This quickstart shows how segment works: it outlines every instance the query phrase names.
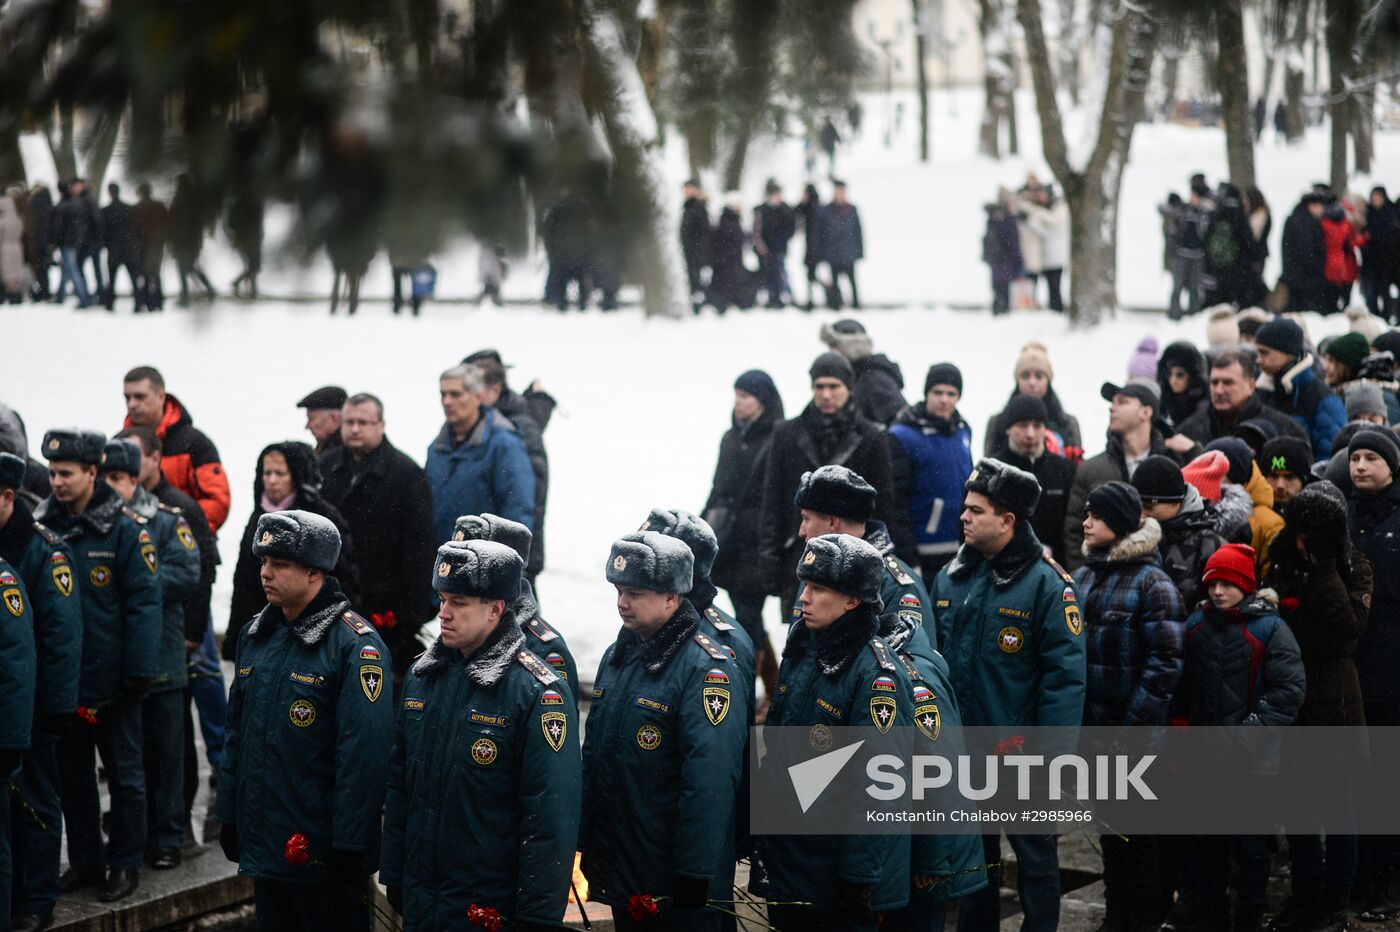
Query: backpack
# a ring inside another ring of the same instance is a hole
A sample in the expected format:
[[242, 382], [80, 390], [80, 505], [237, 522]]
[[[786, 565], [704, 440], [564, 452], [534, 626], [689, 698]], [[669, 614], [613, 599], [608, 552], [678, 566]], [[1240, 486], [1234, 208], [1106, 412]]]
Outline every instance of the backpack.
[[1206, 246], [1209, 264], [1215, 268], [1230, 268], [1234, 266], [1240, 257], [1240, 246], [1233, 232], [1228, 223], [1222, 222], [1217, 224], [1210, 232]]

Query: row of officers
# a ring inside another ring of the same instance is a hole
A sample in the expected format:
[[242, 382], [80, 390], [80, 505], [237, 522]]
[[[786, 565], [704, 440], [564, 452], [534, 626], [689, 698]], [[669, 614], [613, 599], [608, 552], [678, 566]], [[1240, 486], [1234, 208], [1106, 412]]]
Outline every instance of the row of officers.
[[[957, 899], [961, 929], [995, 928], [1000, 918], [994, 867], [1000, 840], [971, 836], [747, 836], [747, 746], [754, 702], [754, 651], [749, 636], [716, 606], [709, 574], [719, 548], [710, 526], [689, 512], [656, 509], [637, 532], [614, 541], [604, 572], [615, 588], [622, 629], [603, 657], [591, 691], [587, 735], [580, 748], [576, 670], [563, 637], [545, 622], [523, 572], [532, 540], [527, 527], [492, 515], [464, 516], [429, 570], [439, 599], [440, 635], [397, 685], [378, 631], [355, 611], [331, 573], [342, 545], [334, 524], [316, 514], [291, 510], [261, 516], [252, 543], [268, 605], [239, 635], [216, 805], [224, 853], [252, 878], [260, 930], [368, 929], [375, 909], [369, 878], [376, 872], [406, 930], [560, 927], [578, 850], [591, 900], [610, 905], [619, 929], [724, 929], [735, 925], [735, 861], [751, 857], [751, 892], [769, 900], [768, 922], [781, 929], [941, 929], [946, 908]], [[1082, 707], [1084, 658], [1077, 629], [1050, 623], [1074, 597], [1067, 576], [1035, 547], [1032, 559], [1009, 547], [1021, 498], [1038, 493], [1033, 476], [987, 461], [968, 481], [968, 504], [1012, 554], [999, 560], [968, 556], [940, 578], [935, 602], [907, 566], [872, 543], [889, 538], [874, 515], [875, 490], [851, 470], [832, 465], [804, 475], [796, 495], [806, 544], [796, 570], [802, 582], [767, 725], [915, 727], [931, 742], [962, 720], [947, 665], [930, 641], [936, 619], [952, 633], [945, 646], [966, 665], [981, 723], [1054, 723], [1056, 708]], [[146, 810], [127, 811], [112, 720], [159, 689], [165, 549], [186, 548], [180, 515], [159, 509], [143, 524], [130, 504], [110, 508], [96, 471], [122, 454], [98, 435], [75, 431], [45, 436], [57, 497], [68, 466], [90, 478], [89, 501], [59, 509], [35, 527], [45, 549], [42, 567], [0, 565], [2, 674], [0, 746], [23, 800], [43, 721], [95, 706], [94, 737], [112, 782], [112, 835], [105, 849], [109, 886], [133, 846], [139, 863]], [[51, 606], [58, 598], [81, 604], [81, 671], [67, 712], [52, 702]], [[1058, 880], [1053, 837], [1012, 840], [1023, 864], [1022, 894], [1057, 912]], [[987, 649], [1005, 626], [996, 604], [1025, 601], [1026, 657]], [[64, 783], [71, 852], [102, 859], [94, 775], [91, 835], [77, 847]], [[13, 503], [14, 466], [0, 459], [0, 503]], [[14, 853], [36, 851], [13, 818]], [[92, 501], [105, 517], [99, 539]], [[162, 547], [165, 522], [175, 543]]]

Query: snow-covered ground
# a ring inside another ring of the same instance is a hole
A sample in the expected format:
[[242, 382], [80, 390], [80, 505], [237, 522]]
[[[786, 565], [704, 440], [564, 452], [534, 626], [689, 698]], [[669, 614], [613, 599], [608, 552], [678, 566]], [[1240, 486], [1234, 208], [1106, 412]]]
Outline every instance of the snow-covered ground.
[[[422, 319], [393, 318], [383, 305], [367, 305], [355, 319], [329, 318], [319, 304], [270, 301], [253, 305], [222, 301], [212, 308], [137, 318], [123, 314], [29, 306], [0, 309], [8, 351], [0, 371], [0, 400], [22, 412], [35, 454], [45, 428], [75, 424], [114, 432], [124, 416], [120, 378], [132, 365], [154, 364], [220, 450], [233, 487], [232, 516], [220, 538], [224, 566], [214, 600], [216, 626], [225, 627], [235, 547], [249, 512], [256, 455], [267, 442], [307, 437], [295, 400], [322, 383], [375, 392], [384, 399], [389, 439], [420, 461], [441, 423], [436, 375], [475, 349], [494, 345], [515, 368], [510, 377], [518, 388], [538, 377], [561, 403], [546, 437], [552, 460], [547, 563], [539, 588], [546, 616], [566, 633], [587, 677], [619, 625], [603, 570], [611, 539], [636, 529], [653, 505], [699, 509], [707, 496], [719, 438], [728, 426], [733, 378], [752, 366], [771, 372], [792, 415], [807, 402], [807, 366], [822, 347], [816, 330], [831, 312], [764, 311], [676, 321], [644, 319], [637, 311], [566, 316], [535, 307], [478, 310], [458, 305], [426, 306]], [[1142, 336], [1203, 341], [1204, 320], [1171, 323], [1156, 315], [1127, 313], [1089, 333], [1071, 331], [1061, 317], [1036, 311], [998, 319], [941, 305], [986, 301], [985, 273], [979, 257], [983, 203], [999, 183], [1016, 184], [1039, 158], [989, 162], [975, 158], [976, 98], [963, 93], [954, 100], [940, 94], [934, 110], [934, 163], [918, 166], [910, 143], [889, 152], [881, 146], [880, 100], [870, 101], [865, 134], [839, 166], [865, 216], [868, 260], [860, 269], [866, 300], [915, 305], [862, 315], [877, 347], [903, 366], [912, 399], [930, 363], [953, 359], [966, 375], [964, 412], [979, 444], [985, 420], [1007, 400], [1017, 349], [1028, 339], [1050, 346], [1057, 391], [1081, 422], [1091, 453], [1106, 427], [1107, 405], [1097, 396], [1101, 381], [1122, 378], [1132, 348]], [[1157, 305], [1169, 286], [1160, 269], [1161, 239], [1154, 204], [1196, 169], [1220, 178], [1225, 152], [1220, 132], [1145, 125], [1138, 130], [1125, 184], [1120, 239], [1120, 292], [1124, 304]], [[1296, 193], [1327, 173], [1326, 140], [1316, 129], [1301, 148], [1259, 147], [1259, 172], [1276, 211], [1275, 238]], [[475, 247], [466, 244], [439, 261], [444, 293], [461, 296], [474, 291]], [[271, 292], [325, 289], [328, 271], [315, 267], [271, 271], [264, 287]], [[792, 144], [759, 154], [759, 166], [782, 166], [790, 189], [800, 180], [801, 154]], [[537, 262], [507, 283], [507, 295], [525, 299], [537, 293]], [[236, 267], [225, 248], [217, 244], [209, 259], [217, 285], [226, 286]], [[41, 141], [25, 140], [35, 178], [51, 171]], [[1023, 99], [1022, 132], [1027, 152], [1038, 151], [1035, 117]], [[1394, 134], [1378, 134], [1379, 165], [1396, 167]], [[1345, 327], [1336, 317], [1308, 321], [1314, 339]], [[387, 270], [375, 270], [372, 292], [387, 292]], [[765, 168], [757, 168], [751, 186], [761, 187]], [[907, 106], [906, 136], [915, 111]]]

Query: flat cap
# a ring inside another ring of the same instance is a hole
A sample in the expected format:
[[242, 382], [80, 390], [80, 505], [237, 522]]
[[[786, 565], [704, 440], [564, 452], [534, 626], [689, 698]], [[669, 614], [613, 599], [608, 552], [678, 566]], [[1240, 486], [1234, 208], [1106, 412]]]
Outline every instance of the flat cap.
[[311, 392], [297, 403], [297, 407], [313, 410], [330, 409], [340, 410], [349, 396], [346, 390], [338, 386], [324, 386]]

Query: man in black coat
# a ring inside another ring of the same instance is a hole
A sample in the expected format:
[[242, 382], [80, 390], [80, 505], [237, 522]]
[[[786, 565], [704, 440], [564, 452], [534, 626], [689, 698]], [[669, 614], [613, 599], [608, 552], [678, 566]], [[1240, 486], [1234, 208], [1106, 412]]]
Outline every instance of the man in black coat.
[[73, 183], [73, 193], [86, 215], [88, 223], [87, 232], [81, 246], [81, 255], [84, 260], [91, 260], [94, 283], [93, 300], [105, 293], [106, 288], [101, 267], [101, 254], [105, 239], [102, 217], [93, 192], [89, 189], [85, 179], [76, 179]]
[[809, 370], [814, 398], [799, 415], [776, 426], [765, 472], [760, 534], [760, 549], [766, 592], [780, 597], [784, 606], [792, 605], [797, 593], [796, 563], [804, 547], [798, 532], [801, 516], [794, 499], [803, 473], [828, 465], [843, 465], [862, 476], [878, 491], [876, 516], [891, 528], [891, 536], [905, 553], [913, 548], [903, 503], [894, 501], [892, 470], [888, 445], [882, 428], [859, 415], [852, 394], [854, 374], [849, 362], [840, 354], [829, 352], [818, 356]]
[[1076, 465], [1063, 456], [1047, 452], [1045, 442], [1047, 413], [1044, 403], [1039, 397], [1022, 394], [1011, 400], [1003, 413], [1007, 431], [993, 458], [1034, 475], [1041, 487], [1041, 496], [1030, 522], [1037, 538], [1051, 549], [1051, 556], [1062, 565], [1066, 562], [1063, 529], [1069, 496], [1076, 474]]
[[680, 238], [686, 266], [689, 286], [694, 312], [699, 313], [706, 287], [702, 277], [702, 272], [709, 262], [709, 245], [713, 237], [703, 189], [697, 179], [688, 179], [683, 186], [684, 201], [680, 227]]
[[784, 295], [791, 296], [785, 264], [788, 245], [795, 232], [796, 217], [793, 208], [783, 203], [782, 190], [775, 180], [769, 179], [765, 187], [766, 201], [754, 209], [753, 235], [754, 249], [759, 258], [763, 287], [767, 294], [767, 307], [780, 308], [784, 306]]
[[360, 576], [362, 614], [375, 625], [391, 652], [395, 679], [400, 680], [411, 661], [421, 650], [416, 633], [433, 613], [430, 571], [436, 552], [430, 491], [425, 471], [386, 439], [382, 402], [374, 396], [363, 392], [348, 398], [342, 412], [343, 446], [328, 453], [320, 462], [324, 479], [321, 495], [342, 513], [357, 544], [355, 560]]
[[1282, 235], [1281, 256], [1283, 269], [1281, 281], [1287, 288], [1287, 311], [1325, 311], [1327, 293], [1325, 273], [1326, 249], [1321, 220], [1325, 204], [1325, 196], [1314, 192], [1304, 195], [1285, 222]]
[[124, 268], [130, 281], [136, 311], [142, 310], [144, 289], [142, 282], [141, 240], [132, 205], [121, 200], [119, 185], [111, 182], [108, 186], [109, 203], [100, 209], [103, 243], [107, 252], [107, 281], [104, 297], [104, 306], [109, 310], [114, 309], [117, 270]]
[[1256, 392], [1258, 369], [1253, 354], [1237, 350], [1227, 350], [1212, 357], [1209, 378], [1209, 404], [1177, 426], [1177, 436], [1169, 439], [1166, 444], [1173, 452], [1184, 453], [1193, 443], [1202, 446], [1222, 437], [1232, 436], [1239, 425], [1251, 419], [1262, 419], [1274, 424], [1280, 436], [1293, 436], [1308, 442], [1308, 435], [1297, 421], [1267, 404]]
[[49, 285], [49, 269], [53, 262], [54, 239], [53, 224], [54, 203], [48, 188], [42, 184], [35, 184], [29, 193], [29, 207], [30, 227], [26, 245], [26, 260], [30, 266], [35, 280], [33, 296], [36, 301], [48, 301], [51, 296]]
[[883, 353], [874, 353], [872, 340], [861, 323], [848, 317], [830, 325], [822, 324], [818, 336], [829, 348], [845, 357], [851, 365], [854, 375], [852, 394], [858, 413], [867, 420], [888, 428], [908, 404], [901, 392], [904, 386], [901, 368]]
[[463, 363], [477, 366], [481, 370], [485, 387], [480, 396], [482, 404], [493, 408], [513, 425], [524, 443], [535, 478], [535, 504], [532, 543], [525, 569], [525, 577], [533, 586], [544, 565], [544, 538], [549, 476], [549, 459], [542, 437], [556, 405], [555, 399], [534, 383], [523, 393], [513, 392], [506, 382], [506, 367], [496, 349], [483, 349], [464, 357]]

